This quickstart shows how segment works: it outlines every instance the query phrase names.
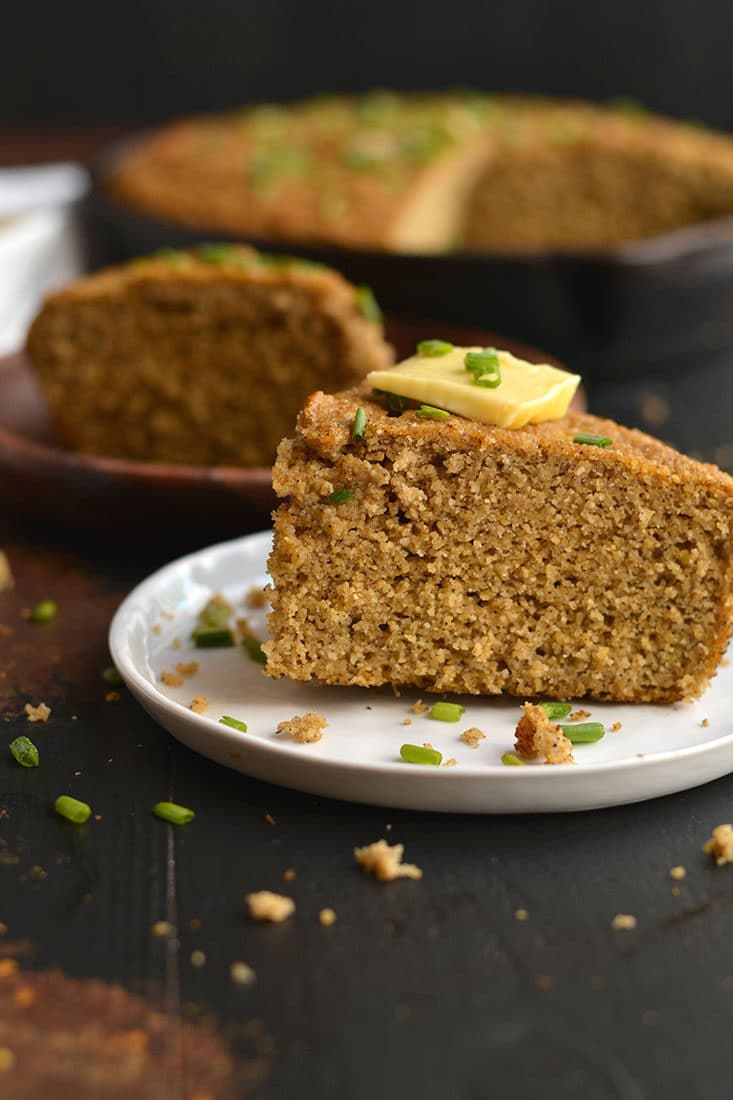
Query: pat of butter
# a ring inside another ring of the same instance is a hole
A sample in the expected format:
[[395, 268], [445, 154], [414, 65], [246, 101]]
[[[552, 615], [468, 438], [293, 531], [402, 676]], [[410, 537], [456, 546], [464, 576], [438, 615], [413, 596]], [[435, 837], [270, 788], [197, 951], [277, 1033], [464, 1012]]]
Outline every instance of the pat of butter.
[[367, 382], [374, 388], [441, 408], [474, 420], [501, 427], [515, 429], [531, 423], [560, 419], [566, 414], [581, 377], [547, 364], [531, 364], [505, 351], [498, 351], [501, 371], [501, 384], [493, 389], [475, 385], [473, 374], [465, 368], [464, 360], [467, 352], [483, 350], [479, 347], [455, 348], [442, 357], [413, 356], [387, 370], [373, 371], [367, 375]]

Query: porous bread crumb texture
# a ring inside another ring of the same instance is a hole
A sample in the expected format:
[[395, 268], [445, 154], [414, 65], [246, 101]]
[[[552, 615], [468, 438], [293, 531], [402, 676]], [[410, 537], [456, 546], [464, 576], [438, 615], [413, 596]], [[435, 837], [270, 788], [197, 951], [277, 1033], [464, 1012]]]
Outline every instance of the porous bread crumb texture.
[[307, 395], [319, 387], [334, 389], [354, 383], [369, 371], [390, 366], [393, 356], [379, 325], [361, 315], [356, 289], [334, 272], [296, 264], [276, 266], [261, 264], [251, 249], [234, 247], [232, 263], [206, 263], [191, 254], [177, 253], [183, 264], [164, 256], [97, 272], [48, 297], [29, 333], [27, 349], [47, 398], [59, 435], [68, 446], [83, 452], [139, 460], [200, 465], [229, 464], [251, 466], [271, 465], [279, 439], [292, 430], [297, 411]]
[[713, 856], [718, 868], [733, 862], [733, 825], [727, 823], [719, 825], [713, 829], [711, 838], [703, 845], [703, 852]]
[[637, 918], [630, 914], [618, 914], [611, 920], [611, 926], [614, 931], [630, 931], [635, 929], [637, 925]]
[[246, 896], [249, 915], [255, 920], [276, 923], [281, 923], [290, 917], [295, 911], [295, 903], [291, 898], [265, 890], [251, 893]]
[[574, 763], [571, 741], [565, 736], [560, 726], [549, 719], [541, 706], [525, 702], [523, 706], [524, 713], [517, 725], [515, 733], [515, 750], [522, 759], [535, 759], [543, 756], [548, 765], [561, 765]]
[[430, 710], [430, 706], [428, 704], [424, 704], [420, 698], [413, 705], [411, 709], [414, 714], [419, 715], [426, 713]]
[[591, 712], [581, 708], [571, 713], [568, 718], [568, 722], [579, 722], [589, 718], [591, 716]]
[[[273, 485], [284, 501], [276, 513], [274, 547], [268, 563], [273, 582], [266, 674], [345, 685], [411, 684], [422, 691], [651, 702], [687, 699], [701, 694], [714, 674], [730, 635], [733, 585], [733, 480], [717, 469], [686, 458], [645, 435], [589, 415], [570, 413], [562, 420], [510, 431], [454, 417], [444, 421], [419, 419], [411, 410], [393, 418], [363, 391], [337, 395], [313, 394], [301, 414], [296, 437], [280, 444]], [[572, 443], [577, 432], [607, 435], [614, 445], [604, 449]], [[359, 405], [367, 415], [365, 443], [351, 443], [350, 430]], [[348, 486], [355, 499], [337, 506], [328, 503], [329, 493]]]
[[289, 736], [299, 743], [308, 744], [320, 741], [323, 737], [323, 729], [328, 726], [328, 722], [320, 712], [309, 711], [301, 716], [294, 716], [290, 719], [280, 722], [277, 727], [277, 734]]
[[481, 741], [485, 740], [486, 736], [481, 730], [475, 727], [471, 727], [463, 732], [460, 736], [460, 740], [466, 743], [472, 748], [477, 749]]
[[417, 865], [401, 863], [405, 847], [401, 844], [389, 845], [384, 838], [365, 846], [354, 850], [354, 854], [356, 861], [364, 870], [383, 882], [392, 881], [400, 878], [421, 879], [422, 871]]
[[199, 714], [204, 714], [207, 712], [209, 704], [207, 696], [200, 694], [195, 696], [189, 706], [192, 711]]
[[34, 723], [39, 722], [46, 722], [51, 714], [51, 708], [42, 702], [37, 705], [33, 705], [29, 703], [25, 703], [24, 710], [28, 722]]

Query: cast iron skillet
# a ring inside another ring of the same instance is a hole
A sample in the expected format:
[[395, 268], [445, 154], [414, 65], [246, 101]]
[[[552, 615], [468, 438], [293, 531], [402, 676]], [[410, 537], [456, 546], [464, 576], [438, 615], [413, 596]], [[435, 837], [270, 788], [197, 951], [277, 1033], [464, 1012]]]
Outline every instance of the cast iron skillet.
[[[546, 348], [584, 376], [604, 378], [694, 369], [695, 360], [733, 346], [733, 216], [687, 227], [667, 234], [591, 252], [537, 252], [425, 255], [396, 254], [261, 240], [250, 241], [257, 247], [315, 258], [336, 267], [354, 282], [369, 284], [386, 310], [488, 328]], [[91, 167], [94, 185], [83, 209], [92, 266], [124, 260], [166, 246], [181, 247], [221, 236], [143, 215], [110, 196], [104, 182], [114, 164], [143, 134], [110, 146]]]

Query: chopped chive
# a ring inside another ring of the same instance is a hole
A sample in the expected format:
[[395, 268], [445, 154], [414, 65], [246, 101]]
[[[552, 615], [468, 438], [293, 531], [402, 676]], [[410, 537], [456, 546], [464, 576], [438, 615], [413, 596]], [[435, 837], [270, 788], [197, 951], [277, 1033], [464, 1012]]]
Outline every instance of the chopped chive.
[[442, 755], [438, 750], [425, 748], [420, 746], [409, 744], [403, 744], [400, 749], [400, 755], [403, 760], [409, 763], [415, 764], [438, 765], [442, 762]]
[[525, 766], [526, 762], [511, 752], [507, 752], [502, 755], [501, 760], [502, 764], [506, 766]]
[[603, 448], [610, 446], [613, 442], [610, 438], [598, 435], [587, 433], [578, 433], [573, 438], [574, 443], [596, 446]]
[[91, 807], [87, 804], [76, 799], [70, 796], [60, 796], [55, 800], [54, 807], [59, 815], [76, 824], [82, 824], [86, 822], [91, 814]]
[[231, 630], [227, 628], [221, 629], [205, 629], [197, 628], [192, 633], [191, 637], [196, 647], [201, 648], [217, 648], [230, 647], [234, 646], [235, 642], [234, 636]]
[[459, 704], [446, 702], [436, 702], [431, 708], [429, 714], [432, 719], [449, 722], [458, 722], [465, 711], [465, 707]]
[[339, 504], [348, 502], [354, 499], [354, 491], [348, 488], [342, 488], [331, 493], [327, 499], [331, 504]]
[[451, 413], [445, 410], [429, 405], [421, 404], [415, 414], [418, 417], [442, 420], [447, 419], [451, 417]]
[[180, 825], [188, 824], [194, 819], [195, 815], [194, 811], [180, 805], [169, 802], [163, 801], [155, 804], [152, 811], [154, 815], [173, 824]]
[[538, 704], [549, 719], [555, 720], [562, 719], [568, 716], [572, 709], [572, 704], [563, 702], [556, 702], [551, 701]]
[[355, 442], [363, 442], [365, 437], [366, 419], [366, 415], [363, 408], [359, 407], [356, 411], [351, 433], [351, 439]]
[[605, 732], [603, 724], [599, 722], [587, 722], [589, 723], [567, 724], [560, 725], [565, 736], [573, 743], [590, 743], [598, 741], [604, 736]]
[[244, 722], [230, 716], [223, 716], [219, 718], [219, 723], [223, 724], [242, 732], [247, 732], [247, 724]]
[[388, 411], [391, 416], [399, 416], [405, 411], [408, 403], [406, 399], [399, 395], [388, 393], [385, 394]]
[[9, 746], [11, 752], [16, 761], [22, 766], [27, 768], [39, 766], [39, 756], [38, 749], [28, 737], [24, 736], [19, 736], [12, 741]]
[[423, 340], [417, 344], [417, 354], [421, 357], [441, 357], [449, 353], [453, 350], [453, 344], [444, 340], [436, 339]]
[[113, 665], [110, 665], [103, 670], [101, 674], [102, 679], [109, 684], [119, 685], [123, 683], [123, 679], [117, 668]]
[[499, 353], [493, 348], [486, 348], [479, 352], [467, 352], [464, 358], [464, 368], [474, 374], [473, 383], [486, 388], [496, 388], [502, 383]]
[[255, 636], [247, 635], [242, 640], [242, 645], [251, 660], [263, 665], [267, 663], [267, 658], [261, 647], [261, 642]]
[[357, 306], [359, 310], [366, 319], [373, 322], [379, 322], [382, 318], [382, 311], [370, 287], [363, 285], [357, 288]]
[[37, 623], [44, 623], [52, 621], [57, 616], [58, 608], [56, 602], [50, 599], [46, 599], [41, 601], [34, 606], [30, 614], [30, 620]]

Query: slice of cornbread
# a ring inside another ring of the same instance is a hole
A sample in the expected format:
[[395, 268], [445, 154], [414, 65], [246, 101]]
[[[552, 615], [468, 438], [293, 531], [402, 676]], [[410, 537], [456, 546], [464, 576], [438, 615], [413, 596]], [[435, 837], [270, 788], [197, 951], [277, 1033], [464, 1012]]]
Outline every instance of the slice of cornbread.
[[330, 269], [296, 259], [263, 255], [245, 246], [212, 243], [187, 252], [170, 250], [93, 274], [50, 296], [30, 330], [27, 349], [45, 392], [60, 436], [68, 446], [85, 452], [125, 458], [195, 464], [271, 465], [279, 439], [291, 429], [305, 396], [319, 386], [337, 388], [354, 384], [370, 370], [388, 367], [393, 358], [372, 299]]
[[[274, 470], [274, 488], [285, 500], [276, 513], [274, 547], [269, 562], [273, 585], [266, 672], [271, 676], [346, 685], [415, 685], [422, 690], [645, 702], [680, 700], [700, 695], [715, 672], [730, 635], [733, 577], [733, 480], [715, 467], [693, 461], [648, 436], [587, 414], [570, 413], [561, 419], [509, 430], [457, 417], [427, 419], [410, 410], [393, 417], [363, 389], [330, 396], [313, 393], [300, 415], [295, 438], [282, 441]], [[363, 441], [351, 441], [357, 408], [367, 415]], [[581, 433], [610, 438], [611, 446], [599, 447], [573, 441]]]

